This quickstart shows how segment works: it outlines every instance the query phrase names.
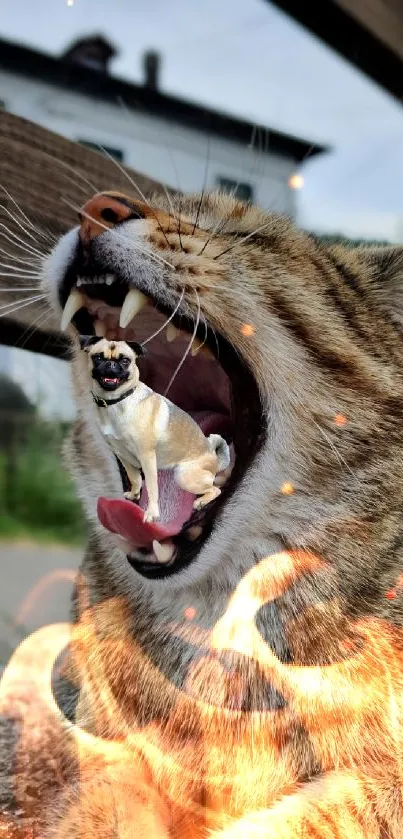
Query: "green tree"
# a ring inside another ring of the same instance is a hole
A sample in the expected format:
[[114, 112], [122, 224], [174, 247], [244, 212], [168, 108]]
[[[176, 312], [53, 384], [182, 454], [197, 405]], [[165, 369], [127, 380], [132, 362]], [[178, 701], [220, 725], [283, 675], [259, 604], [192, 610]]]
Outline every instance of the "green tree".
[[4, 471], [4, 503], [6, 510], [10, 511], [14, 508], [15, 500], [17, 463], [19, 450], [28, 435], [30, 427], [35, 420], [36, 410], [24, 392], [20, 385], [4, 374], [0, 374], [0, 448], [4, 453], [5, 466]]

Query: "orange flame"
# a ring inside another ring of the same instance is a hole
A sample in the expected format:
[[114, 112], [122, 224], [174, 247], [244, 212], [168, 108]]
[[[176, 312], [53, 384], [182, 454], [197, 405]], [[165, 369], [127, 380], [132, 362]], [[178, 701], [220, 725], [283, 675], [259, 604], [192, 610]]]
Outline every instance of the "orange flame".
[[[340, 835], [374, 837], [372, 807], [365, 808], [364, 774], [374, 766], [388, 767], [391, 776], [401, 778], [403, 694], [402, 633], [379, 618], [364, 618], [344, 627], [340, 637], [340, 659], [325, 665], [306, 665], [282, 662], [258, 631], [256, 616], [264, 605], [280, 598], [303, 575], [326, 569], [326, 564], [308, 552], [295, 551], [266, 556], [242, 578], [224, 613], [210, 632], [193, 622], [197, 612], [191, 605], [183, 611], [184, 622], [169, 626], [171, 634], [200, 647], [200, 659], [193, 660], [180, 690], [146, 656], [132, 635], [130, 617], [123, 598], [111, 598], [91, 607], [84, 577], [77, 580], [80, 619], [77, 625], [60, 624], [39, 630], [21, 644], [8, 664], [0, 683], [0, 714], [16, 723], [19, 735], [13, 762], [14, 793], [24, 817], [0, 822], [0, 833], [41, 836], [40, 813], [60, 795], [59, 817], [55, 837], [92, 839], [95, 824], [102, 824], [104, 836], [131, 837], [136, 823], [136, 835], [158, 839], [170, 835], [183, 839], [262, 837], [315, 837], [328, 825], [324, 813], [340, 821]], [[242, 675], [225, 664], [222, 656], [235, 653], [255, 662], [268, 683], [284, 698], [284, 705], [273, 711], [241, 711], [244, 687]], [[80, 689], [76, 717], [86, 723], [81, 727], [66, 720], [55, 702], [51, 680], [54, 663], [68, 645], [71, 657], [60, 664], [63, 675]], [[140, 722], [132, 711], [142, 699], [130, 679], [138, 673], [139, 683], [171, 709], [168, 718]], [[306, 732], [309, 744], [302, 753], [311, 752], [322, 773], [328, 773], [324, 781], [301, 786], [301, 758], [290, 737], [297, 730]], [[34, 767], [41, 767], [37, 788], [39, 804], [31, 801]], [[79, 771], [79, 787], [69, 787], [68, 778], [72, 761]], [[131, 693], [129, 712], [121, 700], [123, 683]], [[351, 814], [351, 800], [361, 818], [355, 823]], [[395, 591], [403, 589], [403, 574], [396, 580]]]
[[35, 605], [45, 592], [49, 590], [55, 583], [64, 582], [74, 583], [76, 576], [76, 572], [71, 569], [55, 569], [42, 577], [35, 585], [26, 596], [17, 611], [16, 620], [16, 624], [24, 624], [29, 614]]

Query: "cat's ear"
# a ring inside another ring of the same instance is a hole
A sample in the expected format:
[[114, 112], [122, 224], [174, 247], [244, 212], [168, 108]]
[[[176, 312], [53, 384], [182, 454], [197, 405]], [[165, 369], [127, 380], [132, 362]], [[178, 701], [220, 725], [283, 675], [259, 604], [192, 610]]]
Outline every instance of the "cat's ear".
[[97, 343], [101, 340], [98, 336], [84, 336], [80, 335], [80, 345], [81, 349], [87, 352], [88, 352], [91, 347], [92, 346]]
[[370, 271], [370, 278], [372, 287], [375, 291], [381, 304], [387, 309], [392, 320], [399, 326], [403, 328], [403, 246], [397, 245], [395, 246], [361, 247], [357, 249], [359, 257], [364, 260]]

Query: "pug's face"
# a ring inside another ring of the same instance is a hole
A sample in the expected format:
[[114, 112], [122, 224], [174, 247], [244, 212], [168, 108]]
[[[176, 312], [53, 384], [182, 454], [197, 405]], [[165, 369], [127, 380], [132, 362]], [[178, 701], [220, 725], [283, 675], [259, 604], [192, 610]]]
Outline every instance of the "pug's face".
[[136, 361], [138, 355], [125, 341], [109, 341], [104, 338], [83, 347], [89, 357], [89, 373], [101, 390], [109, 392], [118, 390], [123, 385], [127, 383], [137, 385], [139, 378], [139, 373]]

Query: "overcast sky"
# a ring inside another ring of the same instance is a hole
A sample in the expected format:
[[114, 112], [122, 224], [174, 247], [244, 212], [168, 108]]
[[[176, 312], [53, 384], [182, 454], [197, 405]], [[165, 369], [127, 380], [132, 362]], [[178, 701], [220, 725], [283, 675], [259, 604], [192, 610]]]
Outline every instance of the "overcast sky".
[[100, 0], [74, 0], [74, 5], [68, 6], [66, 0], [0, 0], [0, 36], [58, 54], [78, 35], [101, 32], [115, 43], [120, 54], [113, 64], [114, 74], [136, 81], [141, 81], [141, 54], [145, 48], [157, 48], [163, 55], [162, 85], [165, 90], [304, 138], [329, 144], [334, 152], [304, 165], [305, 184], [299, 195], [299, 221], [309, 228], [341, 231], [351, 236], [360, 235], [403, 240], [403, 107], [396, 101], [265, 0]]

